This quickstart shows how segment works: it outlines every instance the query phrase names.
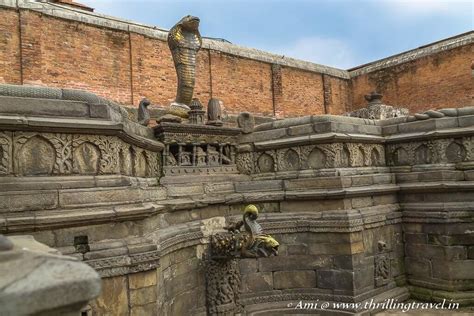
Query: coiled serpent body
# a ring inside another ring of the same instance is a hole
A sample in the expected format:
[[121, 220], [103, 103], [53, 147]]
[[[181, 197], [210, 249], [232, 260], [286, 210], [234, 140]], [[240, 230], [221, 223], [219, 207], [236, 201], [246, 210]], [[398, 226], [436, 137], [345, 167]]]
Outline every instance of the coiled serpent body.
[[177, 74], [178, 81], [177, 94], [175, 102], [182, 104], [189, 105], [192, 99], [195, 82], [196, 57], [198, 52], [202, 45], [202, 40], [198, 29], [200, 20], [199, 18], [188, 15], [184, 17], [174, 26], [170, 29], [168, 36], [168, 44], [172, 54]]

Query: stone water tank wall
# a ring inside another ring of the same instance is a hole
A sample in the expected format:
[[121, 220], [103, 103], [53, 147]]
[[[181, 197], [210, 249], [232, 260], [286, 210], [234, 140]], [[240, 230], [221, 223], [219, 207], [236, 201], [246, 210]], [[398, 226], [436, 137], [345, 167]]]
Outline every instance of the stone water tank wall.
[[[472, 272], [473, 190], [473, 108], [449, 109], [435, 114], [439, 118], [407, 117], [378, 121], [336, 116], [309, 116], [258, 125], [252, 133], [239, 135], [235, 172], [221, 173], [162, 175], [161, 166], [163, 144], [156, 140], [151, 129], [129, 121], [125, 113], [114, 103], [83, 92], [57, 89], [0, 86], [0, 196], [0, 232], [10, 235], [31, 234], [39, 241], [84, 261], [98, 271], [103, 280], [101, 297], [89, 304], [96, 315], [205, 315], [207, 310], [206, 291], [206, 263], [210, 235], [222, 230], [225, 224], [239, 220], [246, 203], [256, 204], [262, 211], [259, 219], [266, 233], [272, 234], [281, 244], [280, 255], [276, 257], [240, 260], [237, 269], [242, 283], [238, 303], [247, 315], [288, 313], [288, 304], [296, 301], [359, 302], [373, 298], [377, 300], [414, 298], [432, 300], [447, 298], [466, 304], [473, 302]], [[225, 303], [229, 296], [219, 298]]]

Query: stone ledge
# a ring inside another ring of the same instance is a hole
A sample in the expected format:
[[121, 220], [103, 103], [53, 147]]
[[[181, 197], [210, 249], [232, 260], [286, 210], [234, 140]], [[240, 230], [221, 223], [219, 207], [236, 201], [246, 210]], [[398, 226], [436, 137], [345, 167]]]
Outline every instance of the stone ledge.
[[[288, 308], [288, 303], [295, 303], [301, 300], [309, 302], [327, 302], [331, 303], [338, 302], [362, 302], [366, 299], [373, 298], [375, 302], [381, 302], [389, 298], [392, 298], [401, 302], [409, 298], [409, 294], [408, 289], [404, 287], [395, 287], [383, 287], [355, 296], [350, 296], [334, 294], [321, 293], [323, 289], [295, 289], [267, 291], [251, 294], [246, 294], [242, 295], [241, 300], [246, 307], [246, 311], [251, 315], [256, 312], [264, 310], [271, 311], [279, 311], [288, 313], [295, 310]], [[341, 311], [328, 309], [327, 312], [338, 312], [334, 315], [340, 315]], [[351, 314], [349, 310], [343, 314]], [[311, 313], [313, 313], [318, 310], [312, 310]]]

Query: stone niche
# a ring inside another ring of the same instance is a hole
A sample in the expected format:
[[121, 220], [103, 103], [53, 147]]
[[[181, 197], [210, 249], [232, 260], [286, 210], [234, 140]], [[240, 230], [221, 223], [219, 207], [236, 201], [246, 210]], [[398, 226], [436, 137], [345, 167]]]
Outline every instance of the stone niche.
[[240, 133], [240, 128], [220, 127], [206, 125], [184, 124], [162, 122], [155, 127], [155, 136], [166, 145], [163, 154], [163, 165], [164, 175], [171, 175], [198, 174], [207, 173], [211, 174], [222, 173], [236, 173], [236, 151], [237, 137]]

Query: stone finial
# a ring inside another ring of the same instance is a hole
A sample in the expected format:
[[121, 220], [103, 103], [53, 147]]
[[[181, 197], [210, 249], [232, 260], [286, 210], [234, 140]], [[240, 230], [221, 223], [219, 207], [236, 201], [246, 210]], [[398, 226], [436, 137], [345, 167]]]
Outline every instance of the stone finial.
[[255, 121], [253, 115], [249, 112], [242, 112], [238, 115], [237, 119], [237, 123], [238, 125], [241, 129], [244, 134], [251, 133], [253, 130], [255, 125]]
[[222, 117], [222, 111], [220, 103], [220, 100], [216, 98], [212, 98], [209, 100], [207, 114], [208, 118], [207, 125], [219, 126], [223, 126]]
[[190, 105], [190, 109], [192, 109], [188, 112], [189, 118], [189, 123], [192, 124], [200, 124], [198, 125], [204, 124], [204, 120], [205, 112], [202, 105], [199, 100], [200, 99], [194, 98], [193, 99]]
[[383, 95], [375, 91], [372, 91], [371, 93], [364, 96], [365, 98], [369, 103], [370, 104], [382, 104], [382, 101]]
[[140, 101], [138, 109], [138, 123], [142, 125], [147, 126], [150, 120], [150, 116], [149, 112], [148, 107], [151, 103], [150, 102], [148, 99], [145, 98]]

